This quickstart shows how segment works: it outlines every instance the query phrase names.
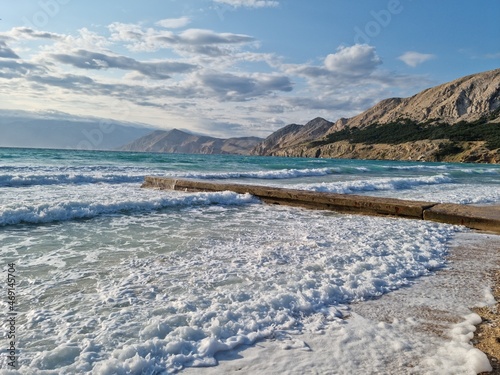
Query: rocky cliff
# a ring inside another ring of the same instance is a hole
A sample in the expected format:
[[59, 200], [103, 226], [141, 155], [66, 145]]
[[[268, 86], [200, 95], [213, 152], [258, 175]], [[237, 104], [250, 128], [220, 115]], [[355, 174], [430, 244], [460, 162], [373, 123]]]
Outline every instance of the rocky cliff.
[[[487, 163], [500, 164], [500, 149], [491, 150], [486, 146], [484, 141], [476, 141], [453, 143], [448, 140], [442, 140], [431, 140], [407, 142], [396, 144], [388, 144], [384, 143], [376, 144], [362, 144], [364, 143], [353, 144], [346, 141], [340, 141], [316, 148], [304, 146], [300, 146], [290, 149], [276, 151], [272, 156], [297, 157], [314, 157], [375, 160], [399, 160], [422, 161], [464, 162], [477, 163]], [[457, 151], [455, 152], [448, 152], [444, 151], [449, 147]]]
[[123, 151], [153, 152], [176, 153], [207, 154], [248, 154], [263, 139], [255, 137], [248, 137], [224, 139], [190, 134], [176, 129], [168, 131], [157, 130], [152, 133], [138, 139], [120, 148]]
[[[293, 124], [279, 130], [271, 135], [253, 149], [252, 153], [260, 155], [348, 158], [462, 161], [499, 163], [500, 159], [500, 151], [496, 140], [500, 137], [500, 69], [497, 69], [460, 78], [451, 82], [427, 89], [409, 98], [392, 98], [381, 101], [377, 105], [350, 119], [342, 118], [333, 123], [323, 119], [316, 119], [303, 126]], [[385, 133], [389, 131], [404, 134], [408, 132], [410, 124], [415, 131], [430, 134], [428, 139], [422, 139], [418, 134], [406, 134], [406, 138], [393, 139], [389, 142], [374, 142], [373, 132]], [[440, 138], [431, 131], [433, 126], [439, 127]], [[443, 124], [449, 124], [449, 130], [443, 129]], [[471, 128], [464, 130], [464, 125], [469, 123]], [[365, 132], [367, 141], [363, 142]]]

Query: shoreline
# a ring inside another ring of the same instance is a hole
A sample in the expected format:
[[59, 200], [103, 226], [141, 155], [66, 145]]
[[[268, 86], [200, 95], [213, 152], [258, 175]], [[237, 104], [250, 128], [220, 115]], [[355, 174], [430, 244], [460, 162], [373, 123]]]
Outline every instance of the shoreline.
[[[266, 373], [270, 374], [331, 373], [343, 374], [349, 369], [354, 369], [360, 373], [415, 374], [475, 374], [486, 370], [485, 355], [473, 346], [472, 336], [479, 318], [474, 312], [477, 305], [486, 308], [492, 304], [493, 280], [486, 276], [499, 271], [500, 257], [499, 247], [500, 236], [487, 233], [468, 231], [458, 233], [450, 245], [447, 267], [433, 272], [430, 276], [417, 278], [411, 286], [401, 288], [376, 299], [355, 303], [349, 306], [344, 323], [331, 323], [321, 334], [305, 329], [298, 335], [289, 335], [284, 339], [274, 338], [258, 342], [251, 346], [243, 346], [230, 353], [223, 352], [215, 355], [219, 362], [217, 366], [203, 369], [197, 368], [186, 368], [181, 373], [206, 375], [237, 372], [241, 374]], [[384, 339], [388, 347], [384, 350], [373, 343]], [[365, 336], [354, 335], [360, 324], [364, 327]], [[486, 342], [484, 334], [478, 342]], [[352, 352], [358, 356], [353, 359]]]

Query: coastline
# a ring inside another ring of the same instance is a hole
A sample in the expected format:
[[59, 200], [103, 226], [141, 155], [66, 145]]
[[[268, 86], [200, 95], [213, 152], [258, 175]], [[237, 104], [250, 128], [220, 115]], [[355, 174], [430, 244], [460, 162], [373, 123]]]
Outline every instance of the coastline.
[[[218, 366], [203, 369], [187, 367], [182, 373], [189, 374], [202, 373], [206, 375], [237, 372], [241, 374], [264, 373], [272, 374], [333, 373], [343, 374], [348, 369], [356, 368], [360, 372], [399, 374], [475, 374], [487, 370], [489, 365], [484, 354], [472, 346], [472, 335], [481, 318], [473, 311], [492, 307], [495, 301], [492, 294], [493, 280], [486, 276], [498, 271], [500, 236], [481, 232], [468, 231], [457, 234], [450, 247], [447, 267], [437, 271], [428, 277], [421, 277], [410, 287], [404, 287], [379, 298], [349, 305], [344, 323], [331, 323], [319, 333], [306, 329], [299, 335], [289, 335], [284, 338], [274, 338], [243, 347], [231, 353], [221, 353], [216, 356], [219, 361]], [[366, 336], [348, 336], [356, 331], [355, 327], [363, 324]], [[488, 335], [483, 334], [476, 346], [486, 342]]]

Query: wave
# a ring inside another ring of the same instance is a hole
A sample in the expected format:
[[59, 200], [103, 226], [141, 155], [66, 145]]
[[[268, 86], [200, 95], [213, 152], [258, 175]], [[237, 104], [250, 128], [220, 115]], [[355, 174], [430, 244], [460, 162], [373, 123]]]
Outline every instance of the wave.
[[266, 179], [288, 179], [306, 177], [324, 176], [328, 175], [341, 173], [341, 169], [337, 168], [314, 168], [312, 169], [285, 169], [277, 170], [259, 171], [237, 172], [198, 173], [188, 173], [178, 174], [177, 177], [182, 177], [204, 179], [236, 179], [243, 178]]
[[349, 194], [363, 192], [387, 190], [402, 190], [411, 189], [419, 186], [452, 183], [454, 180], [448, 176], [443, 174], [429, 177], [407, 178], [387, 178], [368, 181], [364, 180], [358, 181], [350, 181], [315, 184], [302, 184], [292, 186], [298, 189], [310, 190], [320, 192], [327, 192], [343, 194]]
[[75, 174], [54, 174], [42, 175], [38, 174], [24, 175], [9, 174], [5, 175], [0, 175], [0, 187], [20, 187], [40, 185], [51, 185], [74, 184], [108, 183], [112, 184], [142, 182], [144, 179], [144, 175], [133, 175], [107, 174], [97, 175]]
[[137, 174], [144, 173], [152, 169], [143, 166], [109, 165], [73, 165], [59, 166], [45, 165], [41, 166], [27, 165], [0, 165], [0, 176], [4, 173], [11, 174], [29, 175], [30, 174], [48, 175], [55, 174], [53, 175], [66, 174], [99, 174], [97, 173], [106, 174], [130, 174], [135, 173]]
[[95, 173], [95, 170], [83, 168], [77, 170], [81, 173], [55, 173], [51, 170], [34, 170], [30, 171], [39, 173], [6, 174], [0, 175], [0, 187], [21, 187], [43, 185], [88, 184], [99, 183], [117, 184], [124, 183], [141, 183], [146, 175], [152, 175], [168, 177], [190, 178], [201, 179], [239, 179], [243, 178], [256, 179], [289, 179], [306, 177], [325, 176], [342, 172], [339, 168], [293, 169], [286, 169], [266, 171], [230, 172], [213, 172], [209, 173], [191, 172], [184, 172], [179, 173], [172, 171], [161, 172], [156, 170], [149, 171], [145, 170], [134, 170], [131, 174], [123, 173], [125, 171], [109, 171], [113, 173]]
[[42, 224], [83, 219], [91, 219], [102, 215], [119, 214], [127, 214], [156, 211], [171, 207], [196, 206], [211, 205], [215, 204], [224, 205], [240, 205], [260, 202], [258, 199], [249, 194], [238, 194], [233, 192], [225, 191], [226, 192], [206, 193], [195, 193], [186, 195], [172, 196], [163, 196], [152, 199], [138, 200], [131, 200], [116, 202], [94, 203], [87, 202], [69, 201], [58, 202], [53, 204], [26, 205], [19, 207], [7, 207], [0, 211], [0, 226], [5, 226], [21, 224]]
[[428, 165], [419, 164], [415, 165], [402, 165], [404, 166], [389, 165], [383, 166], [383, 169], [401, 171], [401, 170], [406, 171], [416, 171], [416, 170], [420, 171], [424, 170], [431, 171], [447, 171], [451, 169], [453, 169], [453, 167], [449, 165]]
[[460, 173], [465, 174], [491, 174], [495, 175], [500, 174], [500, 168], [492, 167], [493, 168], [485, 167], [478, 167], [476, 166], [468, 168], [451, 164], [445, 165], [423, 165], [401, 166], [384, 166], [384, 169], [388, 170], [403, 171], [445, 171], [449, 173], [458, 174]]
[[[259, 171], [235, 172], [224, 172], [202, 173], [197, 172], [175, 173], [167, 173], [173, 177], [203, 179], [240, 179], [240, 178], [273, 180], [312, 177], [318, 177], [338, 174], [361, 174], [371, 172], [377, 172], [378, 168], [366, 167], [339, 166], [339, 167], [312, 168], [306, 169], [287, 169]], [[455, 175], [466, 174], [500, 174], [500, 169], [496, 168], [456, 168], [451, 166], [445, 165], [428, 166], [424, 165], [417, 165], [413, 166], [384, 166], [384, 170], [405, 171], [420, 171], [441, 172], [442, 174], [437, 175], [437, 180], [444, 179], [448, 179], [447, 174]], [[432, 182], [435, 177], [423, 177], [424, 181], [427, 179]], [[404, 179], [411, 182], [412, 178]]]
[[[21, 187], [45, 185], [67, 185], [107, 183], [105, 184], [142, 183], [146, 175], [179, 178], [189, 178], [207, 180], [252, 179], [263, 180], [279, 180], [336, 175], [359, 175], [367, 173], [375, 173], [380, 168], [347, 166], [315, 168], [242, 171], [217, 172], [164, 170], [136, 167], [91, 166], [55, 167], [13, 167], [5, 166], [0, 168], [0, 187]], [[419, 165], [411, 166], [385, 166], [381, 169], [399, 171], [425, 171], [442, 172], [437, 176], [450, 176], [458, 179], [476, 174], [481, 175], [500, 175], [500, 168], [457, 168], [453, 166], [438, 165], [434, 166]], [[411, 183], [412, 178], [386, 179], [404, 185], [405, 181]], [[423, 177], [416, 180], [429, 179], [434, 177]], [[379, 190], [378, 188], [369, 189], [369, 182], [366, 188], [369, 190]], [[375, 184], [380, 184], [382, 180], [375, 180]], [[357, 192], [359, 188], [354, 187]]]

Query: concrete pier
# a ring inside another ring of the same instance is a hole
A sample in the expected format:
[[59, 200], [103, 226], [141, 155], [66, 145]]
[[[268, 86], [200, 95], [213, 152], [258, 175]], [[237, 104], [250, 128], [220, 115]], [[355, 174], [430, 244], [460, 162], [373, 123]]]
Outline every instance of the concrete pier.
[[338, 194], [262, 186], [226, 183], [218, 183], [206, 181], [157, 177], [147, 176], [142, 186], [144, 188], [150, 188], [164, 190], [174, 190], [190, 192], [208, 192], [231, 191], [242, 194], [248, 193], [257, 197], [266, 203], [297, 206], [309, 208], [329, 210], [347, 213], [374, 215], [383, 215], [434, 221], [445, 223], [461, 225], [474, 229], [489, 231], [500, 234], [500, 206], [472, 206], [455, 204], [402, 200], [398, 199], [353, 195]]

